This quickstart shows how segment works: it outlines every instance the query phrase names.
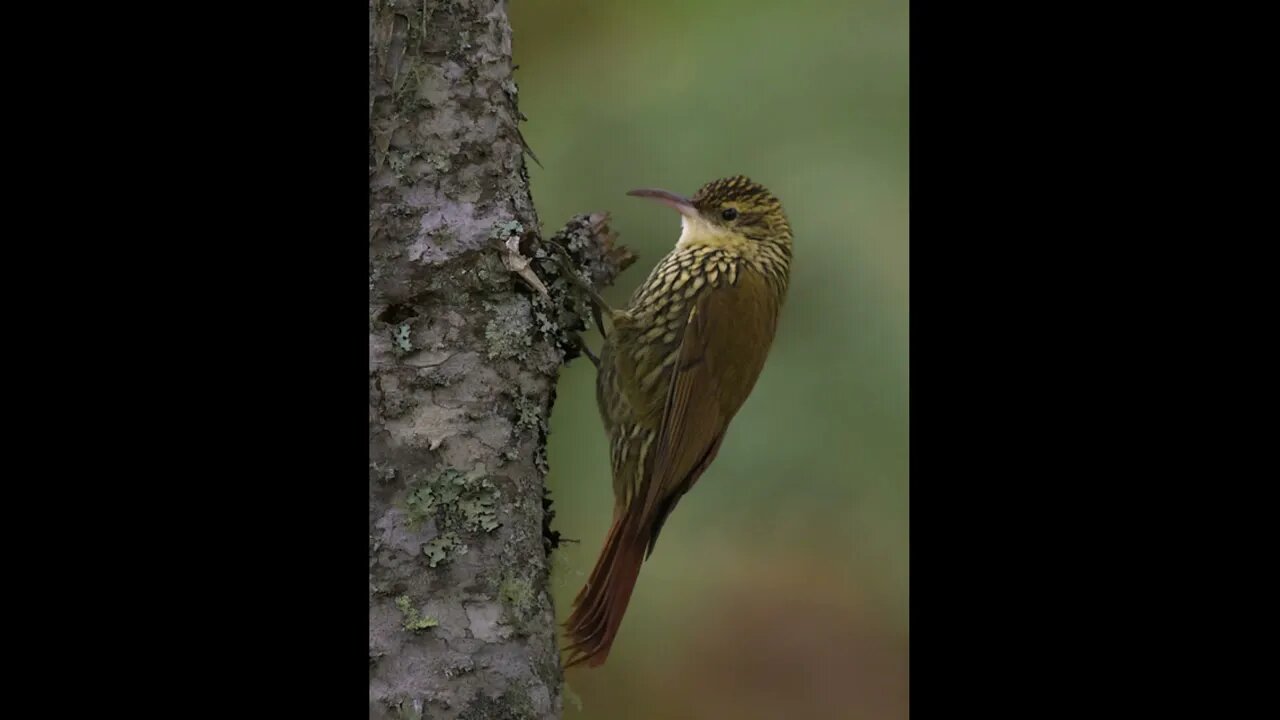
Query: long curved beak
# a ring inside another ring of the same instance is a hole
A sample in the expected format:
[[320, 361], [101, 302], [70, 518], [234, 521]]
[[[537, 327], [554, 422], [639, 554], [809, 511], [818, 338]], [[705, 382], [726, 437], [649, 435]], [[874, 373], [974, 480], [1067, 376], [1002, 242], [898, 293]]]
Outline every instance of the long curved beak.
[[698, 211], [688, 199], [676, 194], [661, 189], [637, 189], [628, 192], [626, 195], [651, 199], [661, 203], [688, 217], [697, 217]]

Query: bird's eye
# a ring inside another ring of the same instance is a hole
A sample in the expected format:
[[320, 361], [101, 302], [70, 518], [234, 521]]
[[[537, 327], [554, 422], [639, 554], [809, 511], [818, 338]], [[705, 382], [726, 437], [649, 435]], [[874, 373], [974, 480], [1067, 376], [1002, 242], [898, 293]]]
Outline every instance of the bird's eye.
[[731, 221], [738, 217], [738, 212], [735, 208], [729, 207], [731, 208], [725, 208], [721, 213], [722, 218], [727, 221]]

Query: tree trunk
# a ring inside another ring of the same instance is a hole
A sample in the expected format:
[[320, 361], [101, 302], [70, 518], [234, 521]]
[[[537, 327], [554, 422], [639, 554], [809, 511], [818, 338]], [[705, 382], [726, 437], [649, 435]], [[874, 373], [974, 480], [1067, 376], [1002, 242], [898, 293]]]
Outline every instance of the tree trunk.
[[[562, 672], [548, 578], [548, 557], [556, 543], [544, 490], [546, 429], [560, 366], [576, 354], [569, 338], [583, 326], [584, 306], [549, 258], [529, 192], [511, 62], [511, 33], [504, 2], [492, 0], [370, 0], [370, 718], [548, 719], [560, 717]], [[551, 240], [568, 248], [578, 270], [596, 284], [607, 284], [633, 258], [613, 243], [603, 215], [577, 217]]]

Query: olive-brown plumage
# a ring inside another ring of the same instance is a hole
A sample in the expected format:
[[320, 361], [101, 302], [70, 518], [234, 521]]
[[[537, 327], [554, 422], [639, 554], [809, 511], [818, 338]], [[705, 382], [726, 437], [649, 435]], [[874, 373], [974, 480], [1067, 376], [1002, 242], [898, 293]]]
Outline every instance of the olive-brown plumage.
[[676, 504], [713, 462], [729, 424], [753, 389], [771, 346], [788, 283], [793, 234], [779, 201], [763, 187], [740, 175], [708, 183], [688, 200], [662, 190], [637, 190], [629, 194], [656, 199], [681, 213], [682, 233], [674, 249], [659, 262], [624, 310], [602, 309], [613, 325], [600, 354], [597, 400], [610, 445], [615, 502], [613, 523], [589, 580], [577, 598], [567, 626], [571, 640], [569, 665], [604, 663], [617, 632], [644, 559], [652, 552], [660, 530]]

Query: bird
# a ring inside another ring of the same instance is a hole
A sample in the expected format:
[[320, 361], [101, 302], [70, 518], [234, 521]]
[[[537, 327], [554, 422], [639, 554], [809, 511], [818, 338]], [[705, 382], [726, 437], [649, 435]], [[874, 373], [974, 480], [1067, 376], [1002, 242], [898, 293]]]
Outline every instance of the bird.
[[609, 655], [644, 562], [652, 555], [659, 534], [677, 504], [714, 462], [730, 424], [754, 388], [772, 346], [789, 282], [794, 236], [781, 202], [765, 187], [742, 174], [706, 182], [689, 198], [661, 189], [633, 189], [628, 195], [655, 201], [678, 212], [682, 229], [673, 249], [659, 261], [622, 310], [613, 308], [588, 286], [590, 301], [612, 328], [607, 334], [598, 318], [604, 341], [597, 362], [596, 397], [609, 446], [614, 494], [613, 520], [594, 568], [576, 599], [565, 625], [569, 638], [567, 666], [600, 667]]

